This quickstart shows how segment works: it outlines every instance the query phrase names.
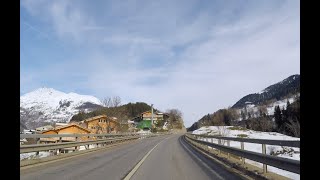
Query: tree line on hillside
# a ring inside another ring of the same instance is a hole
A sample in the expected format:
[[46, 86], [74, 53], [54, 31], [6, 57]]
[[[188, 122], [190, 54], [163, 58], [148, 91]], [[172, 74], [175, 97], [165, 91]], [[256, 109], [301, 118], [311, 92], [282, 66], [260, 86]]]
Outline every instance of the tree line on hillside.
[[198, 121], [188, 128], [188, 131], [192, 131], [197, 129], [203, 126], [221, 126], [225, 125], [228, 126], [233, 125], [235, 124], [235, 120], [239, 118], [239, 114], [238, 114], [236, 109], [232, 108], [227, 108], [229, 109], [220, 109], [212, 114], [208, 114], [203, 117]]
[[[76, 122], [80, 121], [96, 116], [105, 114], [110, 117], [116, 117], [118, 122], [122, 123], [126, 123], [127, 121], [132, 119], [138, 116], [142, 113], [151, 110], [151, 106], [143, 102], [130, 103], [123, 105], [121, 105], [121, 98], [117, 96], [118, 97], [110, 97], [104, 98], [103, 103], [104, 107], [101, 108], [88, 113], [81, 111], [77, 114], [72, 117], [70, 121], [72, 122]], [[181, 129], [185, 126], [184, 125], [182, 117], [182, 113], [180, 110], [176, 109], [167, 109], [164, 114], [169, 115], [162, 121], [157, 122], [157, 127], [163, 127], [164, 123], [167, 122], [168, 124], [168, 128], [171, 129]], [[158, 112], [160, 111], [155, 108], [154, 107], [154, 112]]]
[[274, 115], [268, 115], [264, 114], [258, 117], [249, 118], [245, 120], [244, 121], [245, 127], [249, 129], [260, 131], [269, 132], [277, 132], [291, 136], [298, 137], [300, 137], [300, 98], [296, 98], [294, 102], [290, 104], [288, 100], [287, 103], [286, 108], [284, 108], [280, 109], [279, 105], [275, 107], [274, 111]]
[[72, 117], [70, 121], [81, 121], [85, 119], [104, 114], [108, 115], [106, 116], [114, 117], [118, 118], [118, 120], [126, 121], [133, 118], [138, 116], [143, 112], [150, 110], [151, 110], [151, 106], [143, 102], [138, 102], [134, 103], [129, 103], [124, 105], [120, 105], [118, 104], [115, 106], [103, 107], [97, 110], [87, 113], [83, 111], [81, 111], [77, 114]]
[[277, 101], [281, 100], [279, 99], [284, 99], [286, 96], [296, 94], [300, 92], [300, 75], [293, 75], [289, 77], [278, 83], [272, 85], [264, 89], [264, 92], [260, 93], [255, 93], [247, 95], [242, 98], [231, 107], [234, 108], [243, 108], [246, 106], [246, 102], [250, 102], [256, 105], [261, 105], [265, 102], [269, 100], [275, 99]]
[[286, 109], [283, 108], [282, 111], [279, 106], [275, 106], [274, 119], [277, 126], [277, 131], [291, 136], [300, 137], [300, 98], [299, 96], [291, 105], [288, 101], [287, 104]]
[[250, 129], [258, 131], [271, 132], [277, 132], [296, 137], [300, 137], [300, 98], [299, 96], [295, 98], [294, 103], [287, 102], [286, 110], [285, 108], [280, 109], [279, 105], [275, 107], [274, 115], [268, 115], [266, 106], [258, 106], [258, 111], [248, 110], [245, 108], [239, 114], [236, 109], [232, 108], [225, 109], [221, 109], [212, 114], [208, 114], [204, 116], [198, 121], [188, 128], [188, 131], [193, 131], [201, 127], [206, 126], [220, 126], [224, 125], [229, 126], [241, 126]]

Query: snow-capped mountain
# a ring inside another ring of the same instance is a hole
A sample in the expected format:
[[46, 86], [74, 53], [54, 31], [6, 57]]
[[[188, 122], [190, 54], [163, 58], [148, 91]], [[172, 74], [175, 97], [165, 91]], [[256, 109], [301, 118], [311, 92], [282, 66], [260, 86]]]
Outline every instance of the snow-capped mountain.
[[72, 116], [76, 114], [81, 110], [89, 112], [103, 106], [100, 100], [93, 96], [85, 95], [81, 95], [74, 93], [66, 93], [56, 90], [52, 88], [39, 88], [20, 97], [20, 124], [24, 124], [28, 128], [34, 128], [47, 122], [57, 121], [62, 122], [68, 122]]

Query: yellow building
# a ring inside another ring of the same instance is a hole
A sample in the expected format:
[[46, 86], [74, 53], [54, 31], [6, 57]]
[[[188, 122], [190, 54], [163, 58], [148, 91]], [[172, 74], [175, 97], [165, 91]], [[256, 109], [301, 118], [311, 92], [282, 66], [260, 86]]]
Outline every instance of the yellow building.
[[86, 119], [80, 122], [79, 125], [90, 130], [93, 134], [111, 133], [115, 133], [119, 132], [120, 128], [120, 123], [116, 121], [116, 118], [108, 117], [105, 115], [100, 115], [90, 118]]
[[[90, 130], [80, 126], [76, 124], [71, 124], [64, 126], [60, 126], [54, 129], [48, 130], [41, 133], [43, 134], [90, 134], [91, 132]], [[42, 141], [54, 142], [59, 141], [59, 138], [57, 137], [53, 137], [55, 138], [41, 138], [41, 142]], [[76, 140], [75, 137], [62, 137], [62, 141], [74, 141]], [[86, 140], [89, 138], [84, 136], [85, 137], [81, 137], [77, 140]]]

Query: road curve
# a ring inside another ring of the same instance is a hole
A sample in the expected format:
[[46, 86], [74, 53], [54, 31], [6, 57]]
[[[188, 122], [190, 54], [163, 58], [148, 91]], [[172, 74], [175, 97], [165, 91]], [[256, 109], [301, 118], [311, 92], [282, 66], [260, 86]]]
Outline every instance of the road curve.
[[[240, 178], [212, 162], [207, 161], [203, 156], [196, 152], [186, 143], [182, 140], [181, 135], [164, 136], [137, 140], [138, 141], [114, 147], [109, 149], [85, 155], [40, 166], [20, 170], [20, 179], [24, 180], [33, 179], [47, 179], [45, 180], [62, 179], [104, 180], [109, 179], [114, 180], [119, 179], [123, 179], [130, 174], [134, 173], [129, 179], [136, 180], [169, 180], [196, 179], [200, 180], [211, 179], [240, 179]], [[137, 170], [131, 173], [134, 168], [144, 157], [144, 160]], [[149, 153], [148, 157], [145, 155]]]
[[202, 155], [193, 150], [182, 138], [182, 136], [175, 135], [167, 139], [162, 142], [157, 146], [143, 163], [132, 177], [131, 180], [195, 180], [195, 179], [200, 180], [218, 179], [216, 180], [225, 179], [241, 179], [236, 175], [232, 174], [228, 171], [224, 169], [219, 165], [209, 161]]

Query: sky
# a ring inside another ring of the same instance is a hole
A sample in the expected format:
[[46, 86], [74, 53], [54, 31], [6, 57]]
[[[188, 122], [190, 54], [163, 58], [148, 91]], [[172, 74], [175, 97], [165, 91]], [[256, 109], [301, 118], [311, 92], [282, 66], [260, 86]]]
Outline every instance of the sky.
[[100, 99], [113, 96], [118, 96], [122, 99], [122, 103], [135, 102], [145, 102], [162, 111], [173, 108], [181, 109], [186, 128], [190, 126], [203, 116], [221, 109], [230, 107], [245, 95], [259, 92], [268, 86], [278, 82], [294, 74], [300, 74], [300, 2], [296, 0], [227, 0], [205, 0], [201, 1], [193, 0], [123, 0], [119, 1], [99, 0], [92, 1], [82, 0], [20, 0], [20, 95], [27, 93], [42, 87], [47, 87], [68, 93], [73, 92], [86, 95], [92, 95]]

